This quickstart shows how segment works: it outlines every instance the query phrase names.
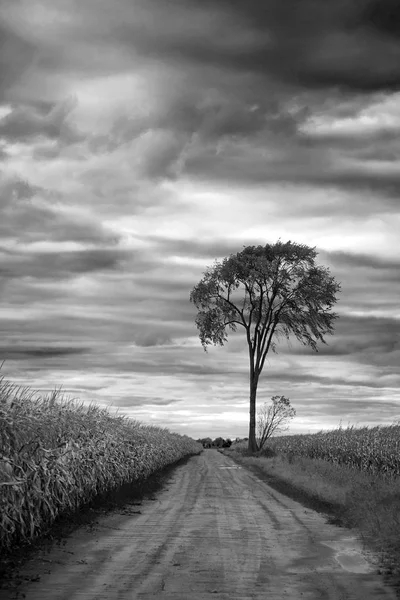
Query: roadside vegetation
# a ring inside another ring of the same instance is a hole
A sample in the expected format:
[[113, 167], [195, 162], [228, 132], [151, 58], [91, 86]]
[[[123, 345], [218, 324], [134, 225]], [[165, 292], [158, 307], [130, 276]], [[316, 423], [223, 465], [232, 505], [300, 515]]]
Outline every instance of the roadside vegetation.
[[56, 391], [46, 398], [27, 389], [22, 389], [0, 378], [0, 554], [4, 555], [19, 545], [29, 543], [48, 530], [58, 517], [72, 514], [97, 498], [129, 484], [139, 486], [152, 475], [185, 457], [202, 452], [202, 446], [189, 437], [172, 433], [166, 429], [145, 425], [122, 416], [112, 415], [108, 410], [95, 405], [88, 406], [66, 398]]
[[315, 434], [283, 436], [269, 439], [269, 447], [277, 454], [292, 455], [322, 459], [341, 465], [347, 465], [374, 474], [400, 477], [400, 423], [389, 426], [363, 427], [362, 428], [350, 427], [345, 428], [339, 427], [334, 430]]
[[208, 448], [228, 448], [231, 446], [232, 442], [230, 438], [225, 439], [221, 437], [217, 437], [217, 438], [213, 440], [209, 437], [205, 437], [207, 438], [202, 438], [197, 440], [197, 442], [201, 443], [203, 447], [203, 448], [207, 449]]
[[294, 435], [271, 438], [263, 449], [254, 456], [249, 456], [247, 440], [234, 442], [229, 450], [223, 450], [238, 462], [247, 466], [274, 488], [309, 507], [329, 515], [332, 522], [358, 530], [366, 546], [379, 554], [383, 565], [383, 572], [400, 583], [400, 424], [386, 427], [362, 428], [349, 427], [307, 435]]

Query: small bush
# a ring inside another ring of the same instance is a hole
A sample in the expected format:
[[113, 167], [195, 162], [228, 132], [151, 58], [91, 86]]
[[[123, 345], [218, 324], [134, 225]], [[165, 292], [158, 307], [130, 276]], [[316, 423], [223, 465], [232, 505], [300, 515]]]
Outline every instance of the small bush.
[[260, 452], [260, 456], [262, 456], [266, 458], [272, 458], [276, 456], [277, 455], [275, 451], [269, 446], [264, 446]]

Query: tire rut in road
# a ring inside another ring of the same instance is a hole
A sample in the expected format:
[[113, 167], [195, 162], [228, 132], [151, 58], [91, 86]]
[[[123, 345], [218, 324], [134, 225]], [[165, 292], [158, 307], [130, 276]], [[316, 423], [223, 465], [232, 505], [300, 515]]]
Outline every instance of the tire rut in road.
[[[140, 515], [115, 514], [102, 518], [92, 533], [82, 530], [74, 533], [67, 540], [65, 548], [53, 548], [44, 563], [41, 556], [25, 566], [25, 576], [40, 574], [40, 581], [23, 584], [19, 590], [29, 600], [188, 600], [266, 600], [376, 600], [395, 600], [395, 592], [386, 587], [362, 554], [354, 533], [328, 524], [325, 518], [277, 492], [243, 468], [238, 468], [231, 459], [213, 450], [208, 450], [176, 469], [171, 475], [166, 488], [158, 492], [157, 501], [145, 500]], [[4, 600], [11, 600], [17, 596], [4, 594]]]

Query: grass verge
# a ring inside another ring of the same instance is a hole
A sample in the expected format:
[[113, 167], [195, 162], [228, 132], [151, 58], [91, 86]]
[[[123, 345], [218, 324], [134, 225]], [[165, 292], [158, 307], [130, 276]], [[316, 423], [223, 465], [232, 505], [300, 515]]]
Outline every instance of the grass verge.
[[400, 478], [386, 478], [361, 472], [349, 467], [333, 464], [323, 460], [292, 456], [288, 459], [283, 455], [268, 458], [260, 456], [249, 456], [241, 447], [237, 451], [233, 448], [221, 451], [238, 463], [247, 467], [257, 476], [273, 488], [307, 507], [327, 515], [329, 522], [357, 530], [366, 548], [372, 550], [379, 556], [381, 563], [381, 572], [389, 584], [395, 586], [400, 598]]

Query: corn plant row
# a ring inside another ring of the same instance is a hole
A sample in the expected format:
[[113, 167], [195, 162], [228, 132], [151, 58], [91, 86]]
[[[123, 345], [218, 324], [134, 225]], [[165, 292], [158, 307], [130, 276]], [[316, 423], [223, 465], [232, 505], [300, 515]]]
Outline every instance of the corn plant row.
[[31, 540], [48, 528], [58, 516], [75, 510], [94, 499], [97, 495], [113, 490], [125, 483], [144, 481], [151, 474], [188, 455], [197, 454], [202, 451], [202, 446], [189, 437], [172, 433], [167, 429], [145, 425], [125, 417], [112, 415], [108, 410], [95, 405], [86, 406], [82, 403], [66, 399], [57, 390], [45, 398], [27, 389], [22, 389], [0, 378], [0, 551], [8, 550], [17, 544]]
[[375, 474], [391, 476], [400, 476], [400, 424], [394, 424], [390, 426], [365, 427], [357, 428], [352, 426], [345, 428], [339, 427], [335, 430], [313, 434], [283, 436], [270, 439], [267, 446], [277, 453], [302, 456], [317, 459], [322, 459], [338, 464], [345, 465]]

